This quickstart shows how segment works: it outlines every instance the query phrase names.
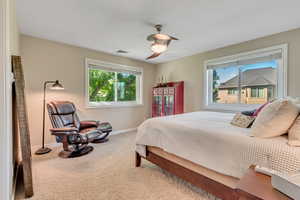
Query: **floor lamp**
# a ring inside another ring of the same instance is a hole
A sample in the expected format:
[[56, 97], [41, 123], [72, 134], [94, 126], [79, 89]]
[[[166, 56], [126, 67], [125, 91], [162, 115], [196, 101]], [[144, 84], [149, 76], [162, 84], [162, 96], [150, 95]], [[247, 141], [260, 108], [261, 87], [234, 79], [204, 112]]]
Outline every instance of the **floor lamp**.
[[42, 147], [38, 149], [35, 153], [35, 154], [40, 155], [48, 153], [52, 150], [51, 149], [47, 147], [46, 148], [44, 142], [45, 132], [45, 112], [46, 96], [46, 92], [47, 86], [48, 84], [52, 84], [52, 87], [51, 85], [50, 89], [55, 90], [63, 90], [64, 88], [59, 82], [58, 80], [54, 81], [45, 81], [44, 84], [44, 88], [43, 105], [43, 124], [42, 141]]

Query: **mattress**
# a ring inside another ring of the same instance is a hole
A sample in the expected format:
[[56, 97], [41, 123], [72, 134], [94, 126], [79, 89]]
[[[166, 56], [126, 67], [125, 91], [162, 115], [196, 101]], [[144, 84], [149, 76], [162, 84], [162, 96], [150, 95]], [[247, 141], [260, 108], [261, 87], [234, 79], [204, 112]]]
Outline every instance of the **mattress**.
[[138, 127], [138, 132], [136, 138], [136, 151], [145, 156], [146, 150], [146, 146], [152, 146], [157, 147], [167, 152], [194, 163], [222, 174], [238, 178], [241, 178], [250, 165], [254, 164], [264, 166], [283, 172], [294, 172], [300, 170], [300, 148], [287, 145], [287, 136], [282, 136], [268, 139], [256, 138], [250, 136], [250, 129], [237, 127], [229, 124], [234, 115], [229, 113], [209, 112], [203, 111], [170, 116], [154, 118], [146, 120], [142, 125]]

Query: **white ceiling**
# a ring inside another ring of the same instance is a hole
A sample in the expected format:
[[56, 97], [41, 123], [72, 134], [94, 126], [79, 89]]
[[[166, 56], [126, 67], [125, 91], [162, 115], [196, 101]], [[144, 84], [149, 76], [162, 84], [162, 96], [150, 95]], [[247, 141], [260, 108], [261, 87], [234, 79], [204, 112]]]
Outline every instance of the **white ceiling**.
[[153, 25], [159, 23], [164, 25], [162, 32], [178, 37], [180, 41], [173, 41], [170, 45], [168, 51], [158, 58], [148, 61], [156, 63], [164, 62], [201, 52], [252, 39], [300, 27], [300, 0], [17, 0], [17, 14], [21, 32], [25, 34], [110, 53], [114, 54], [119, 49], [130, 51], [125, 56], [136, 59], [143, 60], [151, 54], [149, 43], [145, 38], [154, 31]]

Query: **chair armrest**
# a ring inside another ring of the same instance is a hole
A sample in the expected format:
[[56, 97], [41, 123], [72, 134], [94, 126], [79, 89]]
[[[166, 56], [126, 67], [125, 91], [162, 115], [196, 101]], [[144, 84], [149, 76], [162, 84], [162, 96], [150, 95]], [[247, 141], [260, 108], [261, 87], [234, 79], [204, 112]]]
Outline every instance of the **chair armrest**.
[[80, 129], [90, 128], [94, 127], [98, 127], [98, 126], [100, 122], [99, 121], [91, 120], [87, 120], [83, 121], [80, 121]]
[[102, 122], [102, 124], [101, 122], [97, 128], [99, 130], [103, 132], [108, 133], [112, 131], [112, 127], [110, 123], [108, 122]]
[[51, 130], [50, 128], [50, 132], [53, 134], [51, 135], [62, 136], [69, 135], [67, 136], [73, 135], [77, 135], [79, 131], [77, 128], [52, 128]]

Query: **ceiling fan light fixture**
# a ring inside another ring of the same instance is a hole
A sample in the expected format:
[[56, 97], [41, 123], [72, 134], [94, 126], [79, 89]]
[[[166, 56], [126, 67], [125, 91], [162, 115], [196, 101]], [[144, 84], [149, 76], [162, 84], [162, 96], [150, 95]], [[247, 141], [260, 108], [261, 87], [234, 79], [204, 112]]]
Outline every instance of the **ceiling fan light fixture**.
[[153, 43], [151, 46], [151, 50], [156, 53], [161, 53], [167, 50], [167, 46], [168, 45], [164, 44]]
[[170, 36], [163, 34], [157, 33], [159, 34], [155, 34], [156, 39], [163, 40], [170, 40], [171, 39]]

